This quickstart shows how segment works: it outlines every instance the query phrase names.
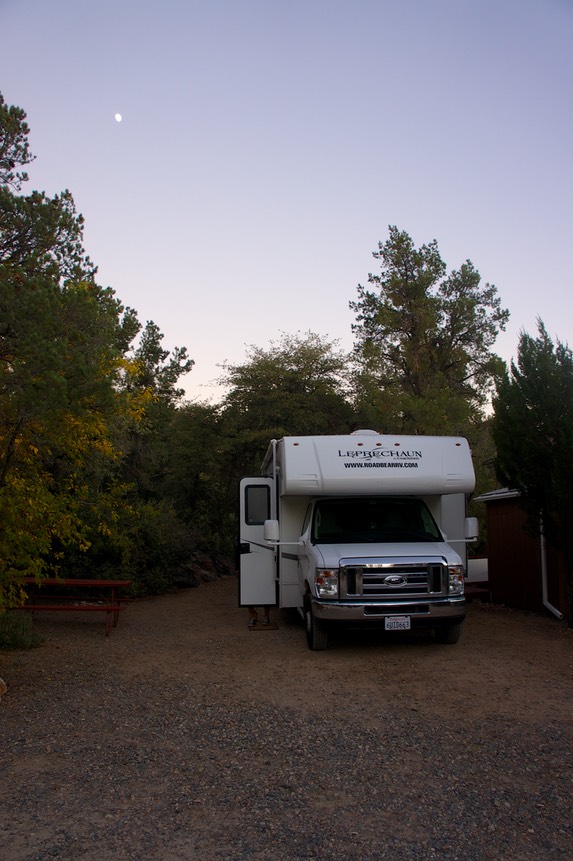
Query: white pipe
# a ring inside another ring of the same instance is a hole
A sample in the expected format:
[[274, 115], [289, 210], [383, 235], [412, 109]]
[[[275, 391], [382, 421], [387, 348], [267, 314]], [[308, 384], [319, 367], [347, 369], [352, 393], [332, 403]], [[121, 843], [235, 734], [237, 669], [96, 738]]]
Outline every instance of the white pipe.
[[277, 474], [277, 439], [271, 439], [272, 451], [272, 466], [273, 486], [271, 506], [272, 518], [277, 520], [277, 483], [278, 479]]
[[548, 599], [547, 574], [546, 545], [543, 527], [543, 522], [540, 518], [540, 547], [541, 563], [542, 585], [542, 597], [544, 606], [559, 619], [563, 619], [563, 614], [550, 603]]

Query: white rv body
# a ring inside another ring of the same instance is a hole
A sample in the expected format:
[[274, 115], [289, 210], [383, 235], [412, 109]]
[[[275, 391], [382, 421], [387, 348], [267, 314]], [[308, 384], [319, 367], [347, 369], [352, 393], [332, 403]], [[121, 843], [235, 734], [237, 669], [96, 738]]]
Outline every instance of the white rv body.
[[466, 500], [476, 484], [468, 442], [460, 437], [391, 436], [368, 431], [341, 436], [287, 437], [271, 443], [261, 468], [262, 476], [241, 480], [240, 529], [240, 605], [245, 606], [272, 604], [298, 608], [306, 620], [309, 647], [325, 648], [328, 623], [379, 624], [387, 630], [406, 630], [422, 626], [434, 628], [440, 640], [456, 642], [464, 616], [463, 586], [467, 540], [475, 529], [475, 521], [466, 518]]

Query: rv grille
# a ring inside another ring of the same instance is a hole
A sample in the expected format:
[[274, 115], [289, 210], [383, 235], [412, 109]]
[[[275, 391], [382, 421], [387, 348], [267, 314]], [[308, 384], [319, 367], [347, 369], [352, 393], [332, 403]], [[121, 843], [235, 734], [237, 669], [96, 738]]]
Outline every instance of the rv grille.
[[372, 600], [440, 595], [447, 593], [447, 568], [443, 558], [430, 558], [410, 559], [398, 558], [359, 560], [361, 559], [341, 559], [340, 572], [340, 596], [342, 600], [349, 599]]

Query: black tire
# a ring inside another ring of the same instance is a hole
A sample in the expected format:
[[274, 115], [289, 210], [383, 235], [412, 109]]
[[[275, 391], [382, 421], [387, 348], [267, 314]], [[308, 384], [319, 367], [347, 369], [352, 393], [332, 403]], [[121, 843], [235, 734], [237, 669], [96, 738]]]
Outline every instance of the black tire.
[[306, 601], [304, 608], [304, 615], [307, 643], [310, 650], [324, 650], [327, 648], [328, 640], [327, 630], [324, 624], [318, 621], [314, 615], [312, 609], [311, 601]]
[[435, 629], [435, 637], [439, 643], [448, 644], [453, 644], [457, 643], [461, 635], [462, 623], [458, 622], [453, 624], [441, 626]]

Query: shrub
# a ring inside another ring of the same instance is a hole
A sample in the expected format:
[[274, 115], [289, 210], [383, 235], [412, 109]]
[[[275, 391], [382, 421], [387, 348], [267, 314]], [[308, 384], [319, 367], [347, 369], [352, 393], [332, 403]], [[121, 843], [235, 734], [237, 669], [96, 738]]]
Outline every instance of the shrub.
[[34, 628], [32, 618], [25, 612], [14, 610], [10, 610], [0, 614], [0, 650], [7, 650], [28, 649], [36, 647], [42, 644], [44, 638]]

